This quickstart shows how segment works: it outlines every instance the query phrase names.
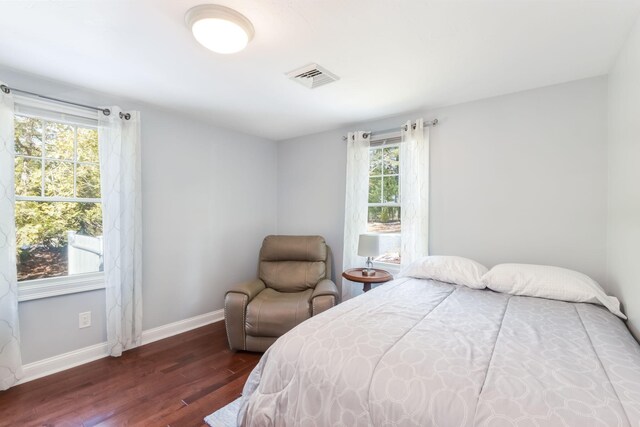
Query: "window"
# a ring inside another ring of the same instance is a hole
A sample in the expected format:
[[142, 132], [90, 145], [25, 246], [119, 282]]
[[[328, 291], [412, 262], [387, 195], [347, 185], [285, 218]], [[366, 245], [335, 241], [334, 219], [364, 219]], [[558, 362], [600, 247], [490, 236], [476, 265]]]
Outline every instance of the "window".
[[15, 150], [16, 238], [18, 279], [22, 287], [28, 281], [102, 271], [102, 215], [98, 153], [98, 134], [96, 126], [86, 120], [75, 123], [71, 120], [57, 120], [42, 116], [16, 113], [15, 120]]
[[380, 240], [382, 255], [376, 258], [378, 262], [394, 264], [400, 264], [400, 248], [401, 214], [400, 200], [401, 196], [400, 179], [400, 148], [398, 142], [399, 138], [372, 141], [369, 155], [369, 184], [368, 217], [367, 232], [381, 235]]

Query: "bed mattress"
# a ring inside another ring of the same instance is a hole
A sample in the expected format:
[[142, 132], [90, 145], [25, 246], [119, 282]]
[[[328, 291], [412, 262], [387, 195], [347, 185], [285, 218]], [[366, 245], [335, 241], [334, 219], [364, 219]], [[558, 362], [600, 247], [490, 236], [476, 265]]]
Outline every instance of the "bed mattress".
[[621, 426], [640, 426], [640, 348], [621, 320], [600, 306], [510, 295], [427, 280], [405, 278], [390, 282], [306, 321], [279, 339], [264, 355], [245, 385], [238, 420], [239, 425], [254, 426]]

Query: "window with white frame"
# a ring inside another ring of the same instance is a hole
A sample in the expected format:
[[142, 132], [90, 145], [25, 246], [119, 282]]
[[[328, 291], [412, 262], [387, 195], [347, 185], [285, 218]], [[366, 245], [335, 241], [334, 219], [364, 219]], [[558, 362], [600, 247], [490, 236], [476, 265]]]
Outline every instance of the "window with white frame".
[[372, 140], [369, 155], [369, 179], [368, 214], [367, 233], [380, 234], [381, 255], [374, 260], [381, 263], [400, 264], [400, 247], [401, 219], [400, 156], [399, 137], [384, 139]]
[[90, 120], [73, 120], [69, 115], [59, 114], [57, 119], [49, 115], [27, 114], [17, 112], [15, 118], [15, 206], [18, 280], [23, 284], [29, 283], [33, 280], [69, 276], [84, 273], [94, 273], [102, 271], [102, 217], [97, 125]]

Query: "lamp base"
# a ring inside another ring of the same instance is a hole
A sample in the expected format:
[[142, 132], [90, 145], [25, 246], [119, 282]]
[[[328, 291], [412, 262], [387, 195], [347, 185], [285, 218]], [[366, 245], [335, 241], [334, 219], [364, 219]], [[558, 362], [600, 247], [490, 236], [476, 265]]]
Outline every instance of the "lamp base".
[[362, 275], [366, 277], [375, 276], [376, 272], [373, 268], [373, 266], [372, 257], [367, 257], [366, 266], [367, 267], [362, 270]]

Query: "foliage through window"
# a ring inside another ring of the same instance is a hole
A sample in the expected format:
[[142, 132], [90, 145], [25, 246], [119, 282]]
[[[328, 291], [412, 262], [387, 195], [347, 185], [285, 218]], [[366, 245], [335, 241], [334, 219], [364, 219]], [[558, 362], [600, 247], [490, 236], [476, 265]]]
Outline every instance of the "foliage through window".
[[397, 144], [388, 146], [382, 145], [370, 147], [369, 166], [368, 219], [367, 232], [381, 235], [380, 239], [382, 255], [375, 259], [380, 262], [400, 264], [400, 256], [401, 209], [400, 204], [401, 191], [400, 186], [400, 149]]
[[58, 122], [30, 116], [15, 115], [15, 172], [17, 261], [18, 281], [102, 271], [102, 216], [98, 154], [98, 133], [95, 127]]

